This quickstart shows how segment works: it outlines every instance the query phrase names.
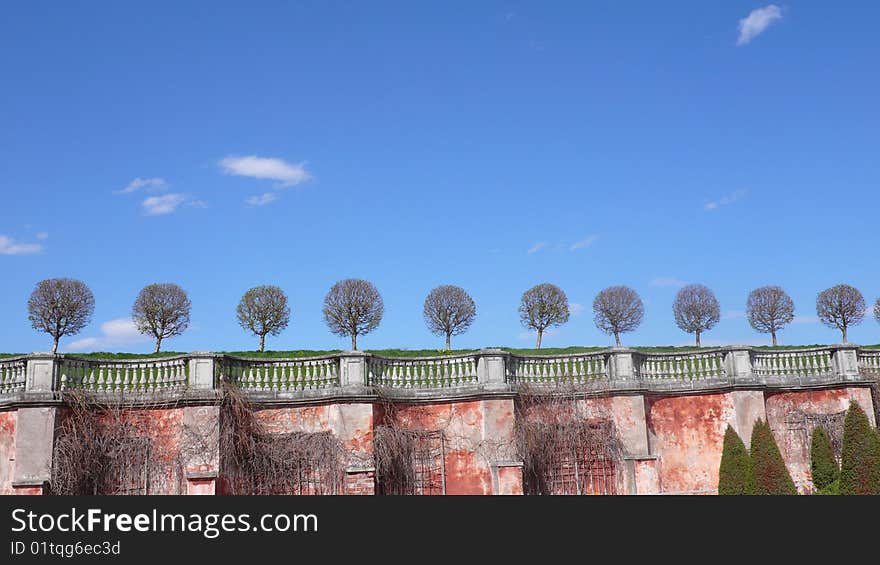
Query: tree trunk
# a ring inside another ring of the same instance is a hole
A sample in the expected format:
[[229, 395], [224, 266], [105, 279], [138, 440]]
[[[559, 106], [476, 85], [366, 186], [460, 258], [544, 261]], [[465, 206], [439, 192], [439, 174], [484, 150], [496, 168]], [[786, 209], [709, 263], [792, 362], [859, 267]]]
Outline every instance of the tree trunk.
[[841, 328], [842, 334], [842, 343], [845, 344], [847, 343], [847, 326], [845, 325]]
[[698, 330], [695, 332], [696, 340], [696, 347], [701, 347], [701, 342], [700, 338], [701, 334], [700, 330]]
[[774, 329], [772, 332], [771, 330], [772, 339], [772, 343], [773, 347], [776, 347], [778, 345], [777, 341], [777, 337]]
[[536, 348], [539, 349], [541, 348], [542, 337], [543, 331], [542, 329], [538, 329], [537, 332], [537, 339]]
[[154, 353], [159, 353], [160, 351], [161, 344], [162, 340], [162, 337], [157, 337], [156, 345]]
[[451, 334], [447, 333], [446, 336], [446, 351], [450, 351], [451, 349]]
[[53, 347], [52, 350], [52, 354], [56, 354], [59, 343], [59, 337], [54, 337]]
[[358, 334], [354, 333], [351, 339], [352, 343], [351, 348], [352, 346], [352, 350], [357, 350], [357, 335]]
[[260, 347], [259, 351], [262, 352], [264, 352], [265, 340], [265, 334], [264, 334], [260, 336]]
[[614, 337], [615, 335], [616, 347], [621, 347], [621, 344], [619, 336], [619, 332], [615, 332]]

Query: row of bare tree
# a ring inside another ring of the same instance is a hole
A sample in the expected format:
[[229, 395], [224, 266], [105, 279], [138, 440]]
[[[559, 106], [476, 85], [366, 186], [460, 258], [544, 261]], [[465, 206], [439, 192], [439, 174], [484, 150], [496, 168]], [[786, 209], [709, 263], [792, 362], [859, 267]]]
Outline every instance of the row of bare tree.
[[[78, 334], [89, 322], [94, 309], [94, 295], [82, 281], [62, 278], [39, 281], [28, 302], [29, 318], [34, 328], [53, 337], [52, 353], [56, 353], [60, 337]], [[351, 338], [351, 349], [357, 349], [357, 339], [378, 327], [385, 311], [381, 295], [371, 282], [360, 279], [344, 279], [333, 285], [324, 300], [323, 316], [332, 333]], [[186, 292], [173, 282], [147, 285], [139, 293], [132, 308], [132, 319], [138, 331], [155, 339], [155, 351], [159, 352], [164, 339], [182, 334], [189, 325], [191, 304]], [[445, 336], [447, 350], [451, 349], [451, 337], [466, 332], [476, 317], [476, 303], [463, 288], [452, 285], [442, 285], [432, 290], [424, 300], [423, 315], [428, 329], [436, 335]], [[266, 335], [277, 335], [289, 325], [290, 311], [286, 294], [277, 286], [265, 285], [249, 289], [240, 300], [236, 313], [241, 326], [260, 338], [260, 351], [264, 351]], [[612, 286], [599, 292], [593, 302], [594, 321], [598, 329], [614, 337], [616, 346], [621, 346], [620, 334], [635, 330], [644, 318], [643, 302], [636, 291], [626, 286]], [[570, 307], [565, 292], [556, 285], [545, 283], [529, 288], [522, 296], [519, 308], [521, 324], [537, 334], [536, 348], [540, 348], [544, 331], [569, 321]], [[673, 304], [673, 314], [679, 329], [695, 335], [696, 346], [701, 346], [701, 335], [716, 325], [721, 317], [720, 304], [712, 291], [704, 285], [691, 284], [679, 289]], [[747, 300], [747, 319], [755, 331], [771, 334], [773, 345], [777, 345], [777, 333], [794, 320], [794, 302], [780, 286], [765, 286], [751, 291]], [[837, 285], [818, 293], [815, 310], [820, 321], [841, 331], [843, 343], [847, 342], [847, 329], [863, 321], [866, 311], [865, 301], [860, 291], [850, 285]], [[874, 306], [874, 316], [880, 323], [880, 302], [879, 298]]]

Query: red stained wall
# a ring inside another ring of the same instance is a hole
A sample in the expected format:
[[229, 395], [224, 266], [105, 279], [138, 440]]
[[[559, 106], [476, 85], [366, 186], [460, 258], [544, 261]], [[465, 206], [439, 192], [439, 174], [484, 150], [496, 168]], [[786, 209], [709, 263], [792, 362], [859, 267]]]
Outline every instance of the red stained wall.
[[14, 473], [15, 457], [15, 432], [17, 411], [13, 410], [0, 412], [0, 495], [14, 494], [12, 485]]
[[767, 419], [791, 475], [800, 492], [809, 492], [813, 490], [811, 479], [809, 450], [811, 437], [811, 431], [793, 423], [789, 415], [798, 410], [810, 414], [833, 414], [846, 411], [851, 402], [857, 402], [868, 416], [869, 420], [874, 424], [873, 408], [870, 388], [847, 388], [767, 394], [765, 403]]
[[652, 453], [659, 457], [656, 464], [660, 493], [702, 493], [717, 492], [717, 482], [724, 434], [728, 423], [733, 423], [735, 417], [733, 399], [728, 394], [703, 394], [699, 395], [657, 398], [648, 400], [648, 428], [651, 441]]

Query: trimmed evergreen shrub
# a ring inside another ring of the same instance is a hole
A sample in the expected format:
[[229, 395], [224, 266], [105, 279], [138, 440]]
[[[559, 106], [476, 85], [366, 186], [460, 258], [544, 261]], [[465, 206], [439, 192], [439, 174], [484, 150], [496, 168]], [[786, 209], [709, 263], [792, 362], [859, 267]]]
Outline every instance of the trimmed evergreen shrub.
[[840, 482], [839, 478], [828, 485], [824, 488], [813, 493], [816, 495], [840, 495]]
[[751, 458], [755, 481], [755, 494], [764, 495], [796, 495], [797, 491], [792, 479], [786, 467], [769, 425], [764, 421], [759, 419], [755, 424], [751, 439]]
[[755, 493], [754, 477], [749, 454], [742, 440], [729, 424], [724, 434], [723, 449], [719, 472], [718, 495], [750, 495]]
[[880, 437], [871, 427], [869, 420], [860, 406], [855, 402], [851, 402], [844, 421], [844, 430], [842, 442], [842, 462], [840, 474], [840, 494], [847, 495], [857, 495], [880, 494]]
[[811, 461], [811, 470], [813, 485], [818, 490], [824, 489], [837, 480], [839, 476], [840, 470], [835, 457], [828, 434], [820, 427], [815, 427], [812, 434], [810, 451]]

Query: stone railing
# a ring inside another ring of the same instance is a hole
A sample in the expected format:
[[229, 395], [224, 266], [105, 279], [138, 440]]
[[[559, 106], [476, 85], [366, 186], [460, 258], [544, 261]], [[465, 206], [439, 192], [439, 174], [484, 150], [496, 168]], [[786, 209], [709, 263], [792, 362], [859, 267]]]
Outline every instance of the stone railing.
[[127, 394], [182, 391], [188, 386], [189, 362], [188, 356], [181, 356], [157, 359], [105, 360], [70, 357], [61, 357], [56, 364], [58, 386], [57, 390], [64, 391], [81, 390], [92, 393]]
[[677, 380], [722, 379], [727, 376], [725, 365], [726, 350], [719, 349], [710, 351], [702, 351], [690, 353], [654, 353], [648, 354], [638, 353], [634, 354], [635, 365], [634, 369], [637, 377], [645, 381], [669, 379]]
[[227, 356], [221, 356], [217, 360], [219, 378], [224, 381], [236, 384], [244, 391], [265, 392], [315, 390], [339, 386], [339, 356], [330, 356], [303, 358], [269, 359], [261, 358], [243, 358]]
[[6, 358], [0, 359], [0, 395], [11, 394], [24, 390], [26, 385], [27, 363], [27, 356], [20, 356], [18, 357]]
[[861, 349], [858, 354], [858, 364], [860, 371], [864, 374], [872, 376], [880, 376], [880, 349]]
[[794, 388], [867, 381], [880, 372], [880, 350], [839, 345], [809, 349], [779, 350], [732, 347], [688, 352], [658, 353], [619, 348], [577, 354], [540, 356], [523, 356], [496, 349], [485, 349], [467, 354], [434, 357], [390, 358], [354, 351], [312, 358], [249, 358], [198, 352], [167, 358], [123, 360], [102, 360], [66, 355], [36, 354], [0, 359], [0, 402], [57, 400], [61, 392], [78, 390], [93, 394], [144, 398], [208, 397], [215, 394], [221, 383], [232, 383], [258, 399], [293, 401], [335, 397], [373, 398], [386, 394], [425, 399], [489, 393], [515, 394], [521, 386], [554, 387], [581, 387], [594, 391], [690, 391], [759, 386]]
[[607, 360], [611, 353], [603, 352], [593, 354], [580, 354], [553, 356], [527, 356], [509, 355], [507, 366], [507, 382], [512, 383], [545, 384], [584, 384], [597, 379], [604, 379], [608, 378]]
[[832, 358], [833, 354], [832, 350], [825, 348], [811, 348], [805, 349], [774, 351], [765, 351], [753, 352], [752, 357], [753, 371], [757, 377], [785, 377], [789, 376], [808, 377], [826, 377], [833, 374]]
[[478, 357], [474, 355], [457, 355], [453, 356], [411, 358], [387, 358], [372, 356], [366, 357], [367, 385], [374, 386], [400, 388], [444, 388], [478, 384]]

